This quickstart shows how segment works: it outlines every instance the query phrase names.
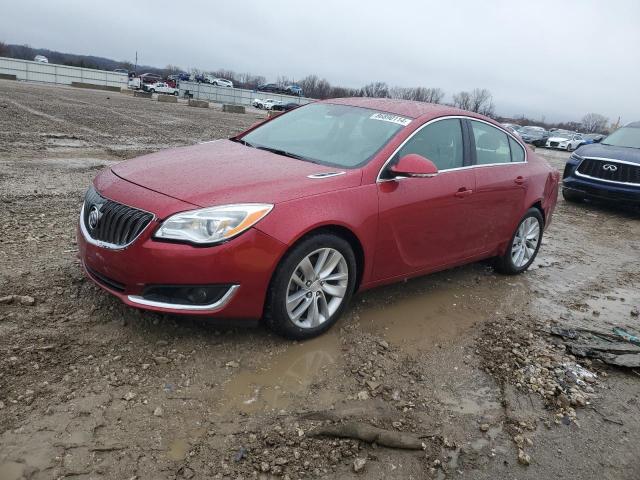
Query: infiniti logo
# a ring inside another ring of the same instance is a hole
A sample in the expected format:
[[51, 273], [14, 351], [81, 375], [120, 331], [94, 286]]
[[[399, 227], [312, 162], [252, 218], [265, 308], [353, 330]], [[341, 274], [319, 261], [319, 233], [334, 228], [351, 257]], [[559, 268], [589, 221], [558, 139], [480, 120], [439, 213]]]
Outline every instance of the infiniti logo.
[[604, 164], [602, 168], [607, 171], [613, 172], [617, 171], [618, 167], [612, 164]]
[[87, 223], [90, 230], [94, 230], [98, 225], [101, 215], [100, 209], [98, 205], [92, 205], [89, 214]]

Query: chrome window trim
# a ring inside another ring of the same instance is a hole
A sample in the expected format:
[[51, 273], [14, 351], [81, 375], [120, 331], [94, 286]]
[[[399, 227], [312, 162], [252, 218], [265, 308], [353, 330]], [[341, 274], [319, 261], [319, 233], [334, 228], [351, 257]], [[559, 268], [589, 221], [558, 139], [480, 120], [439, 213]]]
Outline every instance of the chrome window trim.
[[235, 295], [240, 286], [241, 285], [232, 285], [222, 297], [214, 303], [206, 305], [192, 305], [178, 304], [154, 301], [146, 299], [142, 296], [132, 295], [127, 296], [128, 300], [134, 303], [141, 305], [152, 307], [177, 310], [194, 311], [206, 311], [210, 310], [215, 311], [219, 310], [226, 306]]
[[135, 209], [140, 210], [153, 216], [147, 225], [140, 231], [138, 235], [125, 245], [118, 245], [94, 239], [89, 234], [84, 223], [84, 211], [85, 205], [84, 200], [81, 208], [79, 221], [81, 233], [86, 241], [92, 245], [111, 250], [123, 250], [127, 248], [135, 242], [156, 218], [156, 216], [152, 213], [142, 209], [111, 200], [103, 196], [107, 200]]
[[578, 170], [583, 161], [589, 159], [607, 162], [608, 163], [616, 163], [634, 166], [640, 168], [640, 164], [633, 162], [618, 160], [602, 157], [579, 157], [581, 158], [580, 162], [574, 171], [577, 176], [594, 180], [604, 182], [620, 185], [625, 185], [637, 187], [640, 187], [640, 183], [623, 182], [612, 180], [605, 179], [584, 174], [580, 173]]
[[323, 172], [307, 175], [307, 178], [314, 179], [323, 179], [346, 174], [346, 171], [335, 171], [331, 172]]
[[425, 123], [417, 129], [394, 150], [384, 163], [379, 171], [376, 179], [376, 183], [382, 183], [390, 181], [394, 181], [413, 177], [402, 177], [387, 179], [381, 178], [382, 173], [401, 148], [424, 128], [438, 121], [449, 119], [460, 119], [477, 121], [488, 125], [495, 128], [500, 131], [504, 132], [509, 137], [513, 138], [524, 150], [524, 161], [520, 162], [499, 163], [487, 164], [479, 164], [453, 168], [438, 171], [438, 174], [474, 168], [511, 165], [519, 165], [524, 163], [528, 163], [528, 152], [522, 141], [521, 141], [507, 130], [484, 120], [462, 115], [452, 115], [435, 118]]

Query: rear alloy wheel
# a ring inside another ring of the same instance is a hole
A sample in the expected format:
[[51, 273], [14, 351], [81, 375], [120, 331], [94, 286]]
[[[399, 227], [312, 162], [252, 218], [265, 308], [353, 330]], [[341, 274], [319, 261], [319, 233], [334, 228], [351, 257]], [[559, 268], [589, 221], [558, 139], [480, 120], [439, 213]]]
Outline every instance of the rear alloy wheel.
[[354, 253], [348, 242], [341, 238], [330, 234], [321, 234], [305, 240], [293, 248], [281, 263], [274, 275], [270, 289], [265, 318], [267, 323], [274, 331], [288, 338], [303, 339], [314, 337], [324, 332], [335, 323], [348, 304], [355, 286], [356, 265]]
[[543, 219], [539, 210], [535, 208], [530, 208], [521, 220], [512, 236], [504, 255], [496, 259], [496, 269], [502, 273], [509, 274], [517, 274], [526, 271], [534, 260], [540, 247], [543, 231]]

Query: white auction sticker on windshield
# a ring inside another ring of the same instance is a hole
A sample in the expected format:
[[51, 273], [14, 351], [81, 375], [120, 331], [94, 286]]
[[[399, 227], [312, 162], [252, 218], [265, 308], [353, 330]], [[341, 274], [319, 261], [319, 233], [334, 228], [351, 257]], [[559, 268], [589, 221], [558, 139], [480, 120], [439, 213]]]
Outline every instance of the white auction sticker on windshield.
[[384, 121], [398, 124], [403, 126], [407, 126], [411, 121], [411, 119], [404, 117], [396, 115], [385, 113], [375, 113], [371, 115], [370, 119]]

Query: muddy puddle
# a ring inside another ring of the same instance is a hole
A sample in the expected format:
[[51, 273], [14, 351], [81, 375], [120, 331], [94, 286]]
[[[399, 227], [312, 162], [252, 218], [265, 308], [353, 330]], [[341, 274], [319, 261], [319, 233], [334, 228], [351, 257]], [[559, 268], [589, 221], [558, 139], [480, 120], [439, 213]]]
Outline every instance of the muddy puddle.
[[465, 391], [463, 395], [461, 394], [450, 393], [442, 389], [438, 389], [434, 391], [435, 395], [442, 404], [449, 409], [454, 412], [465, 415], [472, 415], [476, 416], [498, 411], [501, 409], [500, 401], [494, 388], [487, 387], [482, 387], [472, 391]]
[[[221, 407], [223, 411], [237, 410], [247, 413], [261, 411], [286, 409], [298, 394], [306, 393], [326, 368], [336, 369], [340, 356], [340, 342], [336, 327], [318, 338], [304, 342], [288, 345], [284, 351], [277, 353], [271, 358], [265, 360], [263, 366], [252, 370], [239, 370], [224, 387], [224, 397]], [[331, 395], [326, 389], [318, 392], [314, 405], [322, 404], [324, 399], [330, 402]]]
[[[530, 291], [526, 278], [497, 277], [493, 275], [481, 275], [471, 284], [466, 283], [476, 270], [482, 270], [482, 265], [413, 280], [402, 284], [375, 290], [356, 297], [351, 313], [343, 322], [358, 322], [363, 331], [382, 336], [393, 345], [401, 345], [404, 351], [414, 353], [440, 345], [456, 342], [458, 338], [478, 324], [502, 313], [501, 309], [507, 304], [525, 304]], [[313, 392], [314, 385], [320, 381], [325, 370], [339, 368], [341, 359], [340, 325], [336, 325], [328, 333], [309, 341], [287, 345], [284, 350], [266, 358], [260, 367], [252, 369], [239, 369], [223, 387], [224, 396], [220, 406], [222, 412], [235, 411], [250, 413], [262, 411], [287, 409], [298, 395], [314, 394], [314, 406], [331, 404], [337, 392], [322, 387]], [[464, 399], [449, 399], [461, 413], [474, 413], [498, 406], [480, 393], [477, 397]]]
[[[403, 346], [404, 350], [411, 353], [430, 348], [437, 344], [455, 343], [457, 338], [478, 324], [512, 309], [514, 304], [526, 305], [530, 294], [530, 288], [526, 277], [503, 277], [483, 273], [479, 264], [470, 267], [421, 278], [407, 282], [399, 286], [388, 287], [390, 302], [381, 302], [374, 299], [381, 297], [379, 290], [363, 296], [364, 303], [360, 304], [358, 310], [361, 325], [364, 330], [383, 336], [391, 343]], [[477, 270], [480, 274], [475, 276], [475, 282], [469, 282]]]

